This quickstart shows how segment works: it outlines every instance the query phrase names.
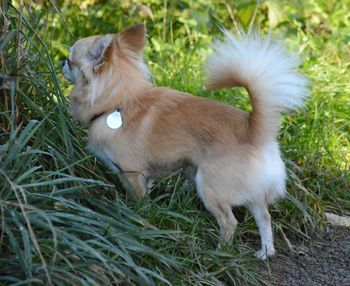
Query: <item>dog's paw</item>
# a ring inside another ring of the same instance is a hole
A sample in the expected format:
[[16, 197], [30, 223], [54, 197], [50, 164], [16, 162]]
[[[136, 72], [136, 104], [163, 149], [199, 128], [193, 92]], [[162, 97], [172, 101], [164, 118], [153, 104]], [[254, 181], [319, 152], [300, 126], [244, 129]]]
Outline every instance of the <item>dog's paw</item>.
[[268, 248], [264, 248], [262, 249], [261, 249], [255, 253], [255, 257], [262, 260], [266, 260], [269, 257], [274, 255], [276, 251], [275, 250], [274, 248], [266, 249]]
[[229, 245], [228, 243], [221, 240], [220, 240], [218, 244], [217, 245], [217, 250], [222, 251]]

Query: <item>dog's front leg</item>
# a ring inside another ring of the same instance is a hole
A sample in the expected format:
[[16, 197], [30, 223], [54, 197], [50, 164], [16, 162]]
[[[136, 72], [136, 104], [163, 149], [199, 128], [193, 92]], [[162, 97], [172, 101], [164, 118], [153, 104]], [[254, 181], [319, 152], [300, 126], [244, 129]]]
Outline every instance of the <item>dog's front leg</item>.
[[131, 193], [134, 198], [138, 199], [142, 198], [146, 194], [148, 189], [147, 186], [147, 182], [145, 177], [142, 173], [138, 172], [123, 172], [119, 174], [119, 177], [125, 189]]

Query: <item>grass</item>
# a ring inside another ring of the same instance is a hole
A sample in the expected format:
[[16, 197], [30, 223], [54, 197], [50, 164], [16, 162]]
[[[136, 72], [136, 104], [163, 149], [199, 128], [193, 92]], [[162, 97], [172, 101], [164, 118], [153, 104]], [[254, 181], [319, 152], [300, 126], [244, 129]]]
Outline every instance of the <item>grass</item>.
[[[204, 209], [191, 184], [176, 173], [158, 183], [150, 196], [134, 203], [122, 189], [117, 179], [86, 151], [86, 129], [71, 120], [66, 94], [70, 91], [60, 73], [60, 65], [67, 52], [66, 47], [80, 37], [91, 34], [112, 32], [128, 25], [133, 18], [148, 19], [149, 38], [146, 56], [157, 85], [168, 86], [202, 96], [210, 97], [248, 109], [248, 99], [243, 91], [208, 92], [203, 87], [202, 63], [209, 52], [209, 43], [220, 34], [216, 25], [218, 20], [228, 27], [247, 26], [256, 6], [248, 1], [243, 1], [231, 7], [226, 2], [188, 1], [174, 3], [150, 1], [143, 8], [132, 1], [125, 1], [117, 5], [97, 4], [84, 11], [77, 8], [80, 4], [89, 5], [87, 0], [76, 4], [56, 6], [43, 2], [44, 8], [22, 3], [1, 1], [0, 77], [0, 284], [23, 285], [210, 285], [260, 285], [266, 282], [255, 269], [263, 264], [252, 257], [258, 235], [255, 224], [249, 213], [240, 208], [233, 210], [241, 222], [231, 244], [217, 250], [218, 228], [214, 218]], [[324, 211], [350, 215], [350, 159], [349, 48], [350, 20], [347, 10], [348, 1], [310, 1], [300, 7], [287, 4], [283, 15], [273, 18], [272, 0], [258, 5], [256, 22], [265, 33], [274, 22], [273, 32], [277, 35], [284, 35], [288, 46], [295, 50], [302, 48], [304, 63], [302, 70], [311, 80], [312, 97], [304, 109], [284, 117], [280, 134], [281, 148], [289, 171], [288, 197], [271, 207], [277, 247], [287, 247], [283, 237], [305, 239], [321, 225]]]

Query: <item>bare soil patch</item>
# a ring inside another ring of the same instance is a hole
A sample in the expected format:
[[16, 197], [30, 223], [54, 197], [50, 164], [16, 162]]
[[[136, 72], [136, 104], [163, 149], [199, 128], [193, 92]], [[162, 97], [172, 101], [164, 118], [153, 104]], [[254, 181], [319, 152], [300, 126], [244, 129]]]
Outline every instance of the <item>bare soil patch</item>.
[[278, 255], [269, 261], [269, 272], [267, 280], [273, 285], [317, 286], [324, 285], [350, 286], [350, 228], [327, 225], [324, 230], [312, 237], [310, 241], [296, 242], [292, 242], [294, 247], [294, 251], [284, 251], [280, 249]]

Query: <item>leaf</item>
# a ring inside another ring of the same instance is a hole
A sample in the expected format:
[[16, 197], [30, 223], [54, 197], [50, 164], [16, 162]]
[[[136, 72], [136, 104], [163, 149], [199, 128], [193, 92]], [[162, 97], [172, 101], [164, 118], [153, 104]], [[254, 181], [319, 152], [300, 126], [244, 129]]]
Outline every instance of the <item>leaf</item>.
[[268, 8], [268, 17], [270, 25], [271, 28], [276, 27], [283, 19], [284, 15], [283, 2], [279, 0], [268, 0], [265, 2]]
[[256, 5], [248, 5], [246, 6], [245, 6], [240, 9], [239, 9], [238, 13], [237, 13], [240, 20], [244, 27], [247, 27], [249, 24], [254, 14], [255, 8]]

